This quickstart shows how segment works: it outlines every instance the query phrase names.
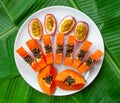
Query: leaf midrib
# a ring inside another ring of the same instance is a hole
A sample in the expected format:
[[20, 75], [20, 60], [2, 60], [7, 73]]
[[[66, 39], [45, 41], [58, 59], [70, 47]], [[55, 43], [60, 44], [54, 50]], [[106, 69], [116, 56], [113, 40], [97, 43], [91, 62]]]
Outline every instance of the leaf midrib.
[[76, 98], [73, 98], [75, 97], [71, 95], [72, 99], [77, 103], [79, 103]]
[[105, 50], [105, 53], [108, 58], [112, 64], [115, 68], [118, 74], [119, 75], [120, 75], [120, 71], [119, 68], [109, 53], [108, 50]]
[[75, 4], [77, 3], [73, 0], [69, 0], [69, 1], [73, 7], [77, 9], [83, 11]]
[[0, 40], [3, 36], [4, 37], [11, 32], [16, 29], [18, 29], [18, 27], [14, 25], [15, 26], [10, 27], [10, 28], [0, 35]]
[[13, 20], [7, 9], [2, 1], [0, 0], [0, 2], [5, 10], [11, 21], [13, 22]]

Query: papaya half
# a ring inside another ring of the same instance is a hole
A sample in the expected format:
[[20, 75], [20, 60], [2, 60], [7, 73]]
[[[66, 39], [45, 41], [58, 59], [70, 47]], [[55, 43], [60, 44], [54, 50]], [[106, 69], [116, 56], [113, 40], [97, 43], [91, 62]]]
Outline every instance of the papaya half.
[[49, 95], [53, 94], [56, 88], [55, 79], [55, 78], [57, 74], [56, 69], [51, 65], [49, 65], [47, 66], [39, 72], [37, 79], [38, 77], [38, 81], [39, 85], [44, 92]]
[[67, 69], [63, 71], [58, 74], [55, 79], [56, 85], [60, 88], [66, 90], [78, 90], [84, 87], [85, 83], [85, 80], [84, 79], [80, 74], [73, 70]]

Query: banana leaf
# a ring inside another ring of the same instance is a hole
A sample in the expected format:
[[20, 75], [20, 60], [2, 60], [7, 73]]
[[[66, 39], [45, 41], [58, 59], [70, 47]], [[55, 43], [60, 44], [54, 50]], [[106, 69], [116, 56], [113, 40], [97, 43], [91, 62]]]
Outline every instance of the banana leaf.
[[[0, 0], [0, 103], [120, 103], [120, 0], [66, 0], [26, 0], [28, 1], [22, 0]], [[86, 88], [81, 91], [71, 95], [67, 96], [48, 96], [44, 94], [37, 91], [28, 85], [23, 79], [19, 73], [15, 64], [13, 51], [14, 49], [14, 44], [15, 38], [19, 29], [21, 25], [32, 13], [36, 12], [36, 11], [49, 6], [53, 6], [54, 5], [62, 5], [72, 7], [77, 9], [87, 14], [97, 25], [99, 29], [100, 30], [105, 43], [105, 56], [103, 64], [101, 69], [100, 72], [95, 80]]]

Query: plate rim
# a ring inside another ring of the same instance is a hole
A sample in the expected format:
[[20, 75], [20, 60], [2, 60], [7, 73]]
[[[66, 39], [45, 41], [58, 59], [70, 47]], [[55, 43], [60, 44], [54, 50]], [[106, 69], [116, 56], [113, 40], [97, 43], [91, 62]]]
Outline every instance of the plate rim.
[[[45, 93], [37, 89], [30, 84], [29, 85], [28, 81], [26, 81], [24, 77], [20, 71], [18, 66], [16, 62], [17, 61], [16, 58], [16, 50], [15, 49], [17, 44], [16, 43], [17, 39], [19, 35], [18, 35], [20, 32], [22, 28], [27, 22], [27, 20], [28, 22], [33, 15], [33, 17], [38, 13], [48, 9], [55, 8], [70, 9], [72, 9], [74, 12], [74, 10], [81, 13], [83, 15], [90, 19], [92, 23], [94, 23], [96, 27], [97, 31], [99, 31], [101, 36], [103, 45], [103, 50], [101, 51], [105, 54], [105, 50], [104, 41], [101, 33], [98, 27], [94, 21], [87, 15], [83, 12], [79, 10], [72, 7], [66, 6], [61, 6], [57, 5], [59, 6], [51, 6], [42, 8], [31, 14], [22, 24], [19, 28], [19, 29], [15, 38], [14, 45], [14, 55], [15, 63], [17, 67], [17, 69], [19, 72], [19, 73], [23, 79], [28, 85], [36, 90], [41, 93], [44, 93], [45, 95]], [[63, 95], [65, 94], [60, 95], [62, 94], [57, 95], [51, 94], [54, 96], [64, 96], [71, 95], [75, 93], [77, 93], [84, 89], [88, 86], [95, 80], [99, 73], [101, 69], [103, 64], [104, 58], [105, 55], [103, 55], [102, 58], [102, 62], [100, 66], [100, 68], [93, 79], [92, 80], [87, 86], [82, 88], [82, 89], [72, 92], [73, 93], [69, 92], [70, 93]]]

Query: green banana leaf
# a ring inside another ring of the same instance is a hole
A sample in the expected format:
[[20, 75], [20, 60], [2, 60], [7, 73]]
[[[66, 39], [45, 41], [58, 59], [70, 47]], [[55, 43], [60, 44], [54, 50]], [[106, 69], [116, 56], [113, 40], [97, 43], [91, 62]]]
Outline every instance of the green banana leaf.
[[[25, 0], [0, 0], [0, 103], [120, 103], [120, 0]], [[53, 6], [54, 5], [60, 5], [69, 6], [77, 9], [87, 14], [97, 25], [102, 34], [105, 44], [105, 56], [104, 60], [103, 65], [100, 72], [97, 77], [88, 87], [81, 91], [77, 93], [67, 96], [48, 96], [44, 94], [37, 91], [31, 87], [24, 81], [19, 73], [15, 64], [13, 51], [14, 49], [14, 44], [15, 38], [19, 29], [22, 24], [32, 13], [36, 12], [36, 11], [49, 6]]]

